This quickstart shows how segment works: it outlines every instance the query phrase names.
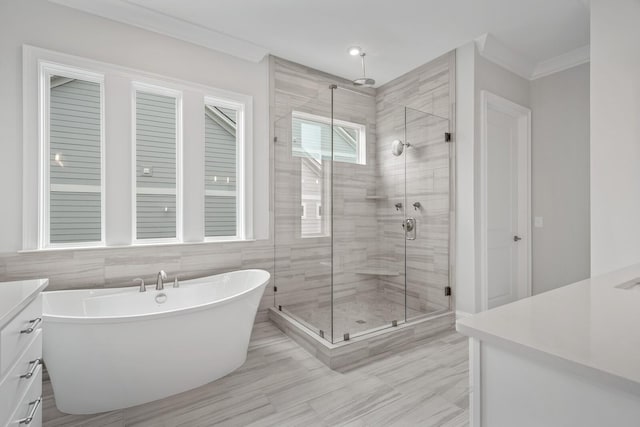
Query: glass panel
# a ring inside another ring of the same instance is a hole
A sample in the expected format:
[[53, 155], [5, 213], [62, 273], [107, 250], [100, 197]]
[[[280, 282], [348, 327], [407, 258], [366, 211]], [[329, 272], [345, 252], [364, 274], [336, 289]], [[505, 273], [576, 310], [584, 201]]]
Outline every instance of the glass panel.
[[177, 98], [143, 91], [136, 91], [136, 239], [176, 238], [177, 234], [176, 219], [176, 193], [177, 107]]
[[274, 122], [275, 147], [274, 164], [275, 191], [274, 196], [275, 226], [275, 243], [274, 284], [278, 289], [275, 295], [275, 305], [325, 339], [332, 340], [331, 293], [331, 180], [332, 156], [330, 140], [330, 123], [307, 119], [311, 117], [331, 118], [330, 91], [327, 84], [318, 89], [320, 95], [315, 99], [304, 101], [283, 96], [276, 96], [276, 109], [282, 116]]
[[299, 236], [303, 238], [329, 236], [330, 231], [328, 217], [323, 211], [323, 200], [326, 207], [326, 201], [330, 196], [330, 175], [328, 171], [327, 163], [331, 161], [330, 155], [331, 151], [331, 129], [330, 125], [319, 120], [320, 116], [311, 116], [314, 120], [302, 117], [302, 113], [292, 112], [292, 153], [294, 157], [300, 158], [300, 190], [301, 210], [300, 219], [301, 227]]
[[406, 151], [406, 178], [407, 216], [415, 219], [415, 240], [406, 240], [407, 262], [406, 287], [407, 291], [407, 318], [411, 319], [424, 315], [434, 315], [449, 311], [450, 297], [445, 295], [445, 287], [449, 285], [450, 204], [450, 144], [445, 141], [445, 133], [449, 132], [449, 120], [408, 108], [406, 108], [406, 139], [411, 145]]
[[404, 195], [404, 163], [402, 158], [394, 157], [391, 153], [391, 140], [404, 137], [404, 111], [403, 107], [387, 106], [384, 115], [376, 114], [376, 97], [348, 88], [339, 87], [334, 94], [334, 120], [338, 125], [334, 126], [334, 147], [339, 146], [344, 135], [340, 130], [341, 121], [357, 122], [366, 129], [366, 145], [363, 149], [370, 156], [359, 164], [341, 162], [334, 154], [333, 185], [333, 221], [334, 239], [333, 254], [334, 342], [341, 341], [348, 332], [350, 337], [392, 326], [392, 321], [403, 322], [405, 317], [404, 288], [404, 244], [402, 226]]
[[205, 123], [205, 237], [237, 236], [237, 192], [236, 188], [237, 176], [237, 134], [236, 130], [237, 116], [237, 111], [231, 109], [213, 105], [204, 105]]
[[93, 242], [102, 241], [101, 170], [101, 85], [97, 83], [56, 75], [50, 77], [50, 172], [49, 217], [50, 243]]

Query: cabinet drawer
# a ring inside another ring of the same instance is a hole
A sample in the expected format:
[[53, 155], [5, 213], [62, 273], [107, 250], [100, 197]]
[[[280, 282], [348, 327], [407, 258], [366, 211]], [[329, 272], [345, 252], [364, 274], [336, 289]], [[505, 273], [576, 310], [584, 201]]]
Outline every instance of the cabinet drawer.
[[32, 427], [40, 427], [42, 423], [42, 370], [38, 369], [37, 373], [32, 377], [32, 381], [23, 397], [17, 405], [15, 411], [11, 417], [7, 427], [23, 427], [27, 426]]
[[0, 331], [0, 377], [4, 377], [7, 371], [13, 364], [17, 358], [26, 348], [31, 341], [35, 332], [41, 328], [42, 324], [42, 298], [40, 294], [36, 299], [32, 302]]
[[42, 369], [40, 361], [42, 356], [42, 331], [38, 330], [32, 335], [32, 340], [16, 362], [0, 382], [0, 426], [4, 426], [9, 420], [9, 415], [14, 412], [17, 404], [31, 384], [38, 376]]

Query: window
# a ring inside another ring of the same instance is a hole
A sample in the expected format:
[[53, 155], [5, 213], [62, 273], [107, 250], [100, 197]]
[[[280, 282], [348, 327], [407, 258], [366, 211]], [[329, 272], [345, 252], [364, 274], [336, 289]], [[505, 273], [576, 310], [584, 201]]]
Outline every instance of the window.
[[241, 149], [238, 129], [243, 129], [243, 111], [242, 106], [210, 98], [205, 100], [204, 112], [205, 130], [205, 200], [204, 207], [205, 237], [211, 240], [223, 237], [242, 238], [242, 207], [239, 192], [241, 187], [239, 170], [241, 166]]
[[292, 151], [293, 157], [300, 157], [300, 193], [301, 203], [304, 208], [301, 218], [300, 237], [319, 237], [329, 235], [329, 222], [328, 217], [322, 215], [322, 203], [330, 201], [331, 160], [338, 162], [358, 164], [366, 164], [366, 126], [334, 119], [333, 134], [333, 154], [332, 152], [331, 119], [324, 117], [298, 112], [292, 112], [292, 132], [293, 138]]
[[104, 241], [103, 145], [104, 141], [103, 120], [103, 75], [78, 69], [43, 63], [40, 72], [41, 84], [43, 89], [43, 106], [41, 152], [42, 165], [41, 182], [42, 211], [40, 216], [41, 228], [40, 243], [41, 247], [67, 246], [76, 244], [97, 245]]
[[323, 156], [336, 162], [350, 163], [362, 165], [366, 164], [366, 126], [341, 120], [333, 120], [333, 156], [331, 144], [331, 118], [294, 111], [292, 115], [292, 129], [294, 137], [293, 146], [293, 155], [300, 157], [311, 157], [319, 162]]
[[180, 139], [180, 94], [172, 90], [135, 83], [135, 182], [136, 186], [135, 197], [135, 240], [177, 240], [180, 229], [179, 223], [181, 208], [179, 201], [180, 197], [179, 163]]
[[90, 247], [253, 239], [253, 197], [252, 186], [254, 170], [266, 179], [268, 168], [263, 164], [253, 168], [252, 123], [252, 97], [166, 77], [37, 48], [25, 46], [23, 50], [23, 102], [24, 106], [23, 181], [23, 250]]

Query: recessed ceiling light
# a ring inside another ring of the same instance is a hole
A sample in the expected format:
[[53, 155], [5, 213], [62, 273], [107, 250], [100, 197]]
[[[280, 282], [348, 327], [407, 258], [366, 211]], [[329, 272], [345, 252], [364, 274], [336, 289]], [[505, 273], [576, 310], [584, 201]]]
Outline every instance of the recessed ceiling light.
[[362, 50], [361, 48], [357, 46], [353, 46], [348, 49], [349, 54], [353, 56], [357, 56], [361, 54]]

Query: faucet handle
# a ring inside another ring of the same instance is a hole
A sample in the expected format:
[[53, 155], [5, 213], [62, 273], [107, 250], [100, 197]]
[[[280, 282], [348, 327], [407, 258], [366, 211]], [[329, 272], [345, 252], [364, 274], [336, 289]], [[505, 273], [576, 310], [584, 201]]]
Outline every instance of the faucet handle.
[[165, 280], [167, 279], [167, 275], [165, 271], [164, 270], [160, 270], [159, 274], [162, 279]]
[[178, 276], [177, 274], [174, 279], [173, 288], [179, 288], [180, 286]]
[[146, 287], [142, 278], [136, 278], [132, 280], [135, 282], [139, 282], [139, 292], [146, 292]]

